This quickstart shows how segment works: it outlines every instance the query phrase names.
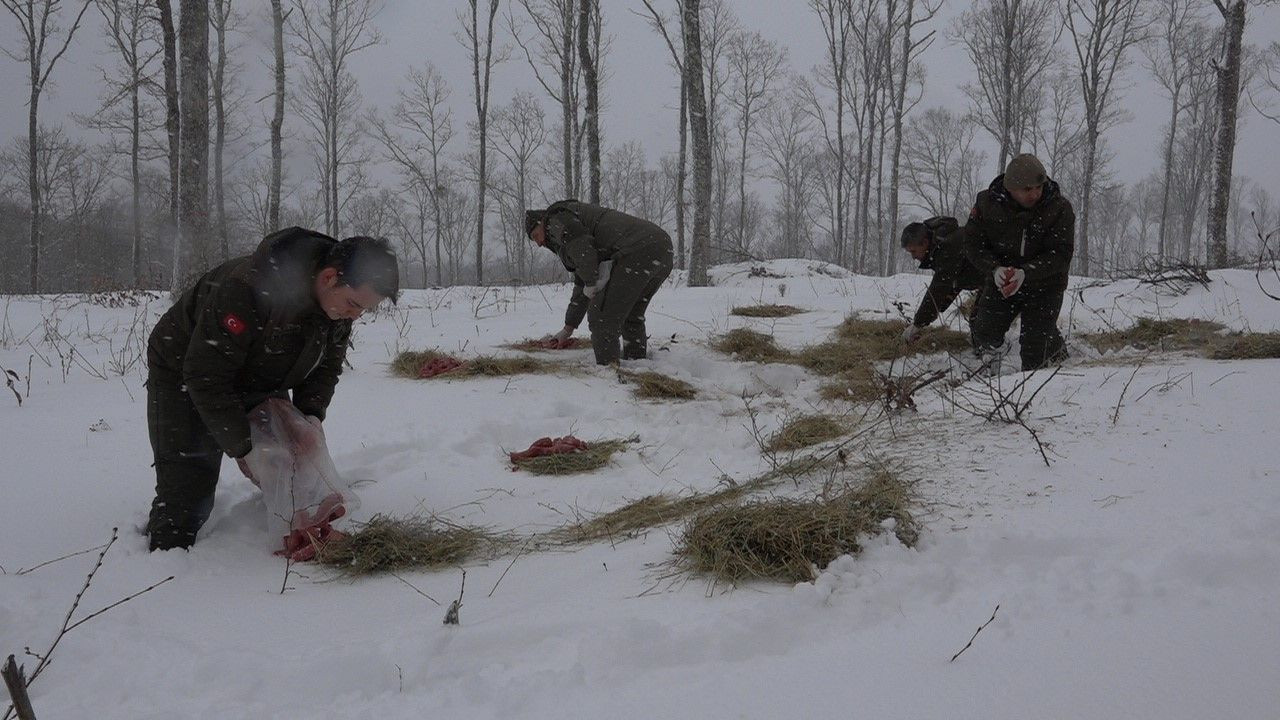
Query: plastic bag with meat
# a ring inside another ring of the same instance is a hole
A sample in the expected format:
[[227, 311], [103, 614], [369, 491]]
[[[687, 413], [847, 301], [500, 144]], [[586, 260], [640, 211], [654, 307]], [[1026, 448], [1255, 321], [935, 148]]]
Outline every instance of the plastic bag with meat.
[[313, 417], [305, 416], [288, 400], [272, 398], [255, 407], [249, 415], [253, 448], [244, 459], [254, 481], [262, 490], [272, 537], [282, 539], [285, 554], [293, 555], [295, 560], [310, 559], [317, 545], [329, 540], [335, 534], [330, 524], [358, 508], [358, 500], [347, 483], [342, 480], [332, 462], [320, 421]]

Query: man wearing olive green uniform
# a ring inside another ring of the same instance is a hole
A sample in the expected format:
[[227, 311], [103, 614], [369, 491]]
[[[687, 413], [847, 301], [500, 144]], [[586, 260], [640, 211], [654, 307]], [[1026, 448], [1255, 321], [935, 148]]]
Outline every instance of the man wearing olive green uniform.
[[252, 449], [248, 412], [269, 397], [289, 398], [301, 413], [323, 420], [340, 375], [354, 319], [399, 292], [396, 258], [384, 241], [361, 237], [340, 241], [302, 228], [290, 228], [266, 237], [252, 255], [231, 260], [204, 274], [157, 322], [148, 343], [148, 423], [156, 473], [156, 491], [147, 528], [151, 551], [190, 546], [211, 511], [223, 454], [238, 460], [247, 476], [243, 458]]
[[565, 342], [586, 316], [588, 321], [596, 363], [606, 365], [622, 359], [641, 359], [647, 356], [645, 313], [651, 300], [673, 269], [674, 255], [670, 236], [655, 223], [614, 210], [573, 200], [554, 203], [544, 211], [526, 211], [526, 232], [535, 243], [556, 253], [564, 267], [574, 275], [574, 289], [565, 317], [565, 327], [552, 337]]
[[1041, 162], [1031, 154], [1021, 154], [1011, 160], [1004, 174], [996, 178], [987, 190], [980, 192], [964, 229], [968, 261], [987, 274], [970, 329], [975, 350], [991, 362], [997, 361], [1006, 333], [1015, 318], [1021, 316], [1020, 349], [1023, 372], [1062, 362], [1068, 356], [1057, 323], [1068, 281], [1068, 273], [1074, 250], [1074, 211], [1069, 201], [1062, 196], [1058, 184], [1048, 178]]

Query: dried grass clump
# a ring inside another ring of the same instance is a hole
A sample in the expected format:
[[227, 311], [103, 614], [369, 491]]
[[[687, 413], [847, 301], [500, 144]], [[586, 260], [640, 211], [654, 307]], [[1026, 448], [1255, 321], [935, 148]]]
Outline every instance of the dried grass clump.
[[791, 305], [775, 304], [758, 304], [760, 305], [739, 306], [732, 308], [731, 315], [756, 318], [782, 318], [804, 313], [809, 311]]
[[697, 395], [697, 389], [688, 382], [654, 371], [645, 371], [641, 372], [625, 372], [621, 373], [622, 378], [633, 385], [632, 393], [634, 397], [642, 399], [677, 400], [694, 399]]
[[1140, 318], [1131, 328], [1098, 333], [1083, 334], [1082, 339], [1101, 352], [1110, 352], [1128, 348], [1143, 350], [1176, 351], [1203, 349], [1216, 342], [1226, 326], [1211, 321], [1188, 319], [1159, 320], [1150, 318]]
[[1280, 333], [1246, 333], [1215, 337], [1206, 349], [1206, 356], [1212, 359], [1267, 359], [1280, 358]]
[[638, 438], [626, 439], [605, 440], [588, 443], [587, 449], [571, 453], [561, 453], [522, 459], [513, 461], [513, 465], [518, 469], [539, 475], [567, 475], [591, 472], [608, 465], [614, 454], [623, 450], [629, 443], [637, 442]]
[[816, 374], [827, 376], [849, 373], [874, 373], [871, 358], [866, 348], [857, 343], [844, 341], [833, 341], [805, 347], [798, 352], [795, 359], [796, 363]]
[[540, 340], [534, 339], [528, 339], [518, 342], [505, 345], [508, 349], [526, 352], [559, 352], [565, 350], [573, 350], [590, 349], [592, 346], [590, 339], [579, 337], [569, 338], [569, 343], [566, 347], [552, 348], [544, 346]]
[[[695, 494], [678, 497], [663, 494], [646, 496], [615, 509], [560, 528], [549, 534], [549, 539], [555, 542], [568, 543], [583, 543], [604, 540], [614, 540], [632, 535], [639, 531], [666, 525], [698, 512], [716, 502], [728, 500], [725, 490], [710, 494]], [[733, 488], [733, 494], [742, 494], [742, 490]]]
[[711, 348], [744, 361], [767, 362], [787, 362], [791, 360], [791, 354], [778, 346], [773, 336], [745, 328], [737, 328], [719, 336], [712, 341]]
[[356, 524], [353, 532], [329, 542], [321, 548], [316, 558], [317, 562], [333, 567], [343, 576], [354, 577], [412, 569], [430, 569], [457, 565], [471, 559], [491, 553], [502, 544], [501, 538], [482, 528], [447, 524], [419, 516], [396, 517], [376, 515], [367, 522]]
[[835, 333], [837, 340], [855, 344], [867, 358], [878, 361], [898, 359], [912, 355], [944, 352], [957, 353], [967, 351], [971, 344], [969, 336], [965, 333], [937, 326], [926, 327], [912, 344], [904, 343], [901, 338], [904, 325], [898, 321], [868, 319], [854, 315], [845, 319], [837, 328]]
[[893, 530], [902, 543], [911, 547], [918, 541], [918, 526], [909, 511], [910, 488], [888, 471], [875, 474], [864, 486], [831, 497], [811, 500], [773, 499], [715, 508], [695, 518], [687, 527], [675, 551], [678, 566], [690, 572], [709, 574], [718, 580], [734, 583], [752, 579], [767, 579], [791, 582], [812, 581], [820, 569], [841, 555], [860, 552], [859, 536], [883, 532], [886, 520], [893, 520]]
[[866, 363], [854, 367], [833, 377], [831, 381], [823, 384], [819, 389], [819, 393], [822, 398], [831, 401], [843, 401], [857, 403], [868, 403], [882, 400], [885, 394], [885, 382], [870, 364]]
[[[508, 376], [523, 374], [540, 374], [554, 372], [565, 369], [563, 364], [530, 357], [503, 357], [482, 355], [462, 361], [462, 366], [452, 371], [435, 376], [441, 378], [486, 377]], [[433, 360], [449, 357], [448, 354], [433, 350], [424, 351], [405, 351], [396, 356], [391, 363], [391, 370], [394, 375], [414, 379], [420, 379], [419, 373], [423, 365]]]
[[823, 414], [816, 414], [797, 417], [789, 421], [766, 441], [765, 449], [771, 452], [796, 450], [815, 445], [840, 437], [848, 431], [845, 425], [832, 416]]

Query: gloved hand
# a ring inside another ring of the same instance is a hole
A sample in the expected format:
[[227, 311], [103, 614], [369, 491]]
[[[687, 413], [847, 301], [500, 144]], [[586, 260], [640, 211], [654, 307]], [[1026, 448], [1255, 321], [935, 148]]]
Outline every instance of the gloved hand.
[[1019, 268], [1005, 267], [996, 268], [995, 275], [997, 284], [1003, 297], [1008, 298], [1018, 292], [1025, 279], [1025, 271]]
[[923, 330], [923, 329], [912, 323], [907, 325], [902, 334], [902, 341], [909, 344], [917, 340]]
[[548, 335], [542, 338], [543, 342], [554, 343], [560, 346], [567, 346], [575, 328], [566, 325], [557, 333]]

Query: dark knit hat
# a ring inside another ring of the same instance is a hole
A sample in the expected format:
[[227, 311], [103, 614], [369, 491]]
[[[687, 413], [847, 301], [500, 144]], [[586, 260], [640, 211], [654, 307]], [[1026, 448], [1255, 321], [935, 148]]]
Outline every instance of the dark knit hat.
[[1009, 190], [1040, 186], [1047, 182], [1047, 174], [1043, 165], [1033, 154], [1025, 153], [1016, 156], [1009, 163], [1005, 171], [1003, 183], [1005, 188]]
[[545, 220], [546, 214], [546, 210], [526, 210], [525, 215], [525, 224], [526, 236], [531, 236], [534, 229]]

